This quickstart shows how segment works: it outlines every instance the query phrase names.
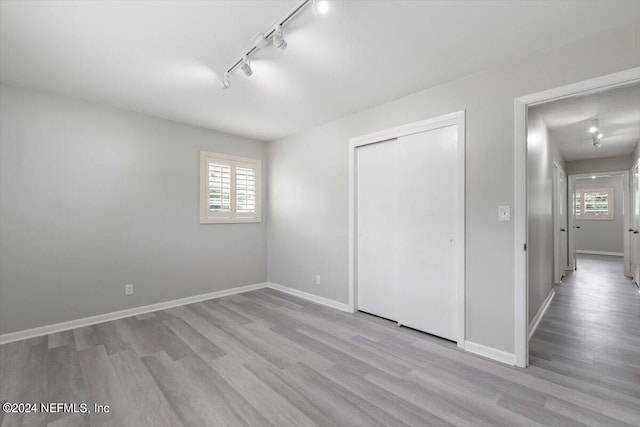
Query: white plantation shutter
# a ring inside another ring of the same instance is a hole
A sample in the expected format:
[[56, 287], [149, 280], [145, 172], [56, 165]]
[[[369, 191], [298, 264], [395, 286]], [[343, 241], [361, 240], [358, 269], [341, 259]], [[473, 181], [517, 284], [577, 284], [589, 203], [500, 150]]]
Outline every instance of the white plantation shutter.
[[256, 169], [251, 167], [244, 167], [236, 166], [236, 211], [239, 213], [255, 213], [256, 209]]
[[208, 162], [208, 210], [211, 212], [231, 212], [231, 166], [213, 162]]
[[201, 152], [201, 178], [200, 223], [248, 222], [261, 222], [260, 182], [261, 176], [260, 170], [261, 164], [260, 160], [225, 155], [207, 152]]

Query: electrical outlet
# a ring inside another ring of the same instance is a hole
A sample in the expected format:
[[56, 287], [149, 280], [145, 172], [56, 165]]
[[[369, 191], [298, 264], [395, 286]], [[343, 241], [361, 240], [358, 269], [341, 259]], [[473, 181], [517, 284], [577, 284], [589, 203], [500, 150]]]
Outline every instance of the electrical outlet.
[[319, 274], [317, 275], [316, 276], [316, 285], [320, 285], [321, 283], [321, 278]]
[[133, 284], [126, 284], [125, 287], [125, 295], [128, 296], [133, 294]]

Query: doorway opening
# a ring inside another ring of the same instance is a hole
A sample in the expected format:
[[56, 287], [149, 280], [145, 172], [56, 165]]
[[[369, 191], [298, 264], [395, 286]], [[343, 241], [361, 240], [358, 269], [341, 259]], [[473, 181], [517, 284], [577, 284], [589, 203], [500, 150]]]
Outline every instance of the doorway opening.
[[[633, 168], [636, 163], [640, 136], [640, 107], [636, 104], [640, 92], [640, 67], [516, 99], [516, 153], [515, 260], [516, 366], [529, 366], [529, 341], [550, 306], [556, 315], [560, 310], [553, 310], [556, 291], [570, 290], [578, 279], [585, 281], [611, 280], [602, 274], [615, 270], [611, 265], [619, 265], [620, 277], [610, 281], [623, 283], [637, 295], [634, 283], [638, 278], [634, 271], [638, 255], [634, 221]], [[607, 263], [597, 257], [604, 257], [613, 263]], [[610, 267], [599, 270], [594, 265]], [[559, 316], [555, 324], [563, 324]], [[573, 307], [579, 311], [585, 307]]]

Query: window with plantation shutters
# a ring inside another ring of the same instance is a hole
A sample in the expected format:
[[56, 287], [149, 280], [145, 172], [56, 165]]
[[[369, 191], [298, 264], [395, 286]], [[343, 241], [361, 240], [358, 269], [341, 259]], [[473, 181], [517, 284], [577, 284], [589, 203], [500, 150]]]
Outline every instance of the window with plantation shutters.
[[261, 160], [232, 156], [204, 151], [200, 153], [201, 168], [200, 223], [261, 222], [261, 202], [260, 183], [261, 171]]
[[585, 189], [576, 189], [575, 206], [576, 219], [591, 220], [613, 220], [614, 216], [613, 207], [614, 207], [613, 192], [613, 188], [585, 188]]

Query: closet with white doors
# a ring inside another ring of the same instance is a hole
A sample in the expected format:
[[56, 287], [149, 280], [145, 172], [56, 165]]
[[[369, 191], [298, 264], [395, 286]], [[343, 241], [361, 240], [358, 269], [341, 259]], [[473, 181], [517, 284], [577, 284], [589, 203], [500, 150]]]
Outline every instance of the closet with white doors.
[[366, 137], [354, 143], [355, 185], [355, 244], [356, 306], [358, 310], [396, 321], [400, 324], [454, 341], [460, 341], [463, 335], [464, 299], [464, 113], [457, 113], [381, 134]]

